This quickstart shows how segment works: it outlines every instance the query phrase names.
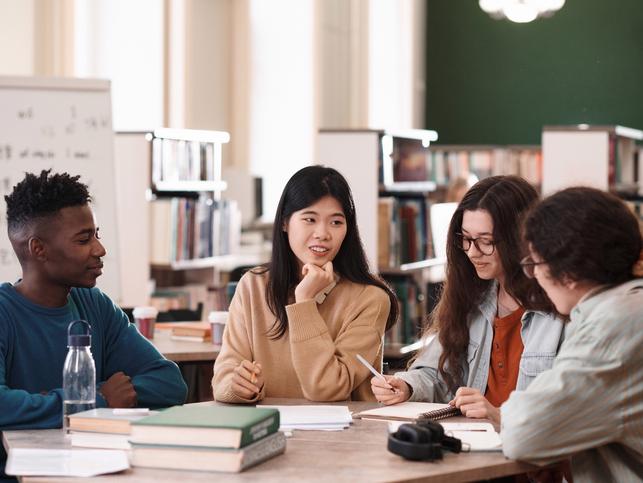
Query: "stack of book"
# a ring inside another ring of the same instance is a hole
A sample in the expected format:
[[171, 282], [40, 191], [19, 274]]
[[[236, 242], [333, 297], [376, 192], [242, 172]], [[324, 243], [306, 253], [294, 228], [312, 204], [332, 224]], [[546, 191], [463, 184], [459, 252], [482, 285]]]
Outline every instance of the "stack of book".
[[99, 408], [77, 413], [69, 416], [69, 430], [72, 446], [130, 450], [129, 438], [131, 430], [131, 423], [151, 415], [157, 414], [159, 411], [150, 411], [146, 409], [122, 409]]
[[133, 422], [130, 440], [132, 447], [132, 455], [131, 462], [133, 466], [170, 469], [205, 471], [238, 472], [285, 452], [286, 442], [284, 434], [278, 431], [280, 422], [279, 413], [275, 408], [209, 406], [177, 406], [152, 416]]
[[157, 324], [157, 328], [163, 330], [170, 330], [170, 338], [174, 340], [196, 342], [205, 342], [211, 340], [211, 324], [208, 322], [172, 322], [170, 323], [161, 323]]

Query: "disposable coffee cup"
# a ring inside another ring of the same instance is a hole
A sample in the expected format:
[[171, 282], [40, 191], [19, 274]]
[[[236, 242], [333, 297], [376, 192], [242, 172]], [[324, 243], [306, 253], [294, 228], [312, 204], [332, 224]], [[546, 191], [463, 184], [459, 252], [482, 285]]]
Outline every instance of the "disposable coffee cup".
[[155, 324], [158, 313], [157, 309], [153, 307], [142, 306], [133, 308], [133, 314], [135, 325], [140, 333], [148, 339], [152, 339], [154, 335]]
[[208, 320], [211, 325], [212, 343], [216, 346], [220, 347], [222, 344], [224, 331], [228, 316], [228, 312], [224, 311], [213, 311], [209, 313]]

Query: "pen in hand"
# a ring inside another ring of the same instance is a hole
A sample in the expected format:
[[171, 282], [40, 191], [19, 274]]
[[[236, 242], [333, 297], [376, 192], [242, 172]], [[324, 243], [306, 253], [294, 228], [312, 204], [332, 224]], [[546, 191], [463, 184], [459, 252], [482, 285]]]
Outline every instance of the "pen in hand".
[[357, 359], [366, 367], [367, 367], [372, 374], [386, 384], [391, 391], [397, 394], [399, 390], [393, 387], [387, 382], [385, 377], [379, 372], [364, 358], [360, 354], [356, 354]]

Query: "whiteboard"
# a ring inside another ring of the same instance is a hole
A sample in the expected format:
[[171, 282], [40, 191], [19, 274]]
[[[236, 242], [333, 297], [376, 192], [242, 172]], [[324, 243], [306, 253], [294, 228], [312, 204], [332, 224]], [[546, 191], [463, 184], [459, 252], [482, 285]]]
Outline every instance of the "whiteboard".
[[24, 176], [26, 172], [39, 173], [44, 169], [81, 176], [80, 181], [88, 185], [93, 200], [92, 205], [107, 254], [104, 259], [105, 267], [97, 285], [115, 301], [119, 301], [119, 266], [115, 187], [115, 171], [113, 159], [113, 137], [110, 88], [110, 82], [104, 80], [21, 77], [0, 77], [0, 281], [15, 282], [21, 275], [21, 268], [10, 244], [7, 233], [6, 206], [4, 198]]

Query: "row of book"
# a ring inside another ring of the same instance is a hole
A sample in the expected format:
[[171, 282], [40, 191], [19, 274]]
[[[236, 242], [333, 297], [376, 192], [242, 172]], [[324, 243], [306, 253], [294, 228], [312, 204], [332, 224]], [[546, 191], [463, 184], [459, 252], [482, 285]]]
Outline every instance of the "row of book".
[[399, 321], [386, 334], [386, 343], [399, 344], [409, 344], [418, 340], [421, 334], [423, 322], [425, 315], [425, 310], [423, 302], [423, 295], [415, 278], [407, 276], [387, 276], [386, 281], [393, 289], [399, 301], [400, 315]]
[[151, 203], [151, 264], [167, 264], [178, 261], [200, 259], [234, 253], [239, 246], [241, 230], [241, 214], [236, 201], [228, 200], [215, 200], [203, 194], [196, 199], [179, 197], [159, 198]]
[[182, 470], [230, 472], [238, 472], [283, 453], [287, 447], [284, 433], [279, 432], [280, 414], [278, 409], [231, 406], [191, 405], [173, 407], [162, 412], [150, 411], [146, 414], [141, 414], [136, 410], [124, 410], [101, 408], [74, 414], [69, 417], [69, 428], [72, 446], [119, 449], [131, 451], [131, 465], [141, 467]]
[[475, 175], [479, 179], [494, 175], [503, 175], [512, 174], [521, 176], [534, 185], [540, 185], [542, 181], [542, 154], [540, 148], [534, 148], [480, 147], [467, 149], [456, 147], [448, 147], [432, 146], [432, 147], [394, 154], [393, 165], [393, 179], [397, 182], [416, 182], [431, 181], [440, 186], [446, 186], [458, 178], [467, 178], [471, 175]]
[[216, 181], [216, 173], [220, 171], [220, 167], [215, 166], [216, 160], [214, 150], [216, 145], [211, 142], [192, 141], [155, 138], [152, 141], [152, 177], [154, 184], [163, 181]]
[[452, 217], [457, 207], [457, 203], [435, 203], [422, 195], [407, 196], [398, 196], [380, 197], [378, 203], [378, 266], [380, 270], [395, 269], [401, 265], [433, 258], [442, 258], [446, 256], [446, 248], [448, 228]]
[[517, 149], [501, 148], [475, 149], [441, 149], [434, 147], [429, 152], [426, 159], [429, 166], [428, 180], [434, 181], [440, 185], [445, 185], [458, 178], [466, 178], [472, 173], [480, 179], [495, 175], [507, 175], [511, 174], [521, 176], [534, 185], [540, 185], [542, 181], [542, 154], [540, 149], [534, 148]]

